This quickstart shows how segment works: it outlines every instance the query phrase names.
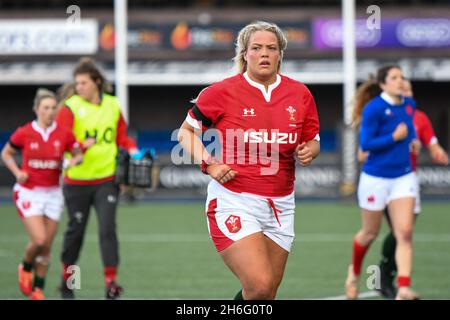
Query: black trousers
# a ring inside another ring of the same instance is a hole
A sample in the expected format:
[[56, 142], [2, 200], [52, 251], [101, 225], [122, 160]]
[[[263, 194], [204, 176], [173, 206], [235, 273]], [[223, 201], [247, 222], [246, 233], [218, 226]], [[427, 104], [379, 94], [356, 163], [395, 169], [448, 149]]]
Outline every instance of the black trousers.
[[115, 267], [119, 265], [119, 248], [116, 230], [116, 214], [118, 202], [119, 188], [112, 180], [94, 185], [64, 185], [63, 191], [68, 212], [69, 220], [64, 235], [61, 257], [62, 263], [70, 265], [76, 264], [79, 257], [88, 220], [91, 206], [94, 206], [98, 220], [99, 238], [102, 261], [104, 266]]

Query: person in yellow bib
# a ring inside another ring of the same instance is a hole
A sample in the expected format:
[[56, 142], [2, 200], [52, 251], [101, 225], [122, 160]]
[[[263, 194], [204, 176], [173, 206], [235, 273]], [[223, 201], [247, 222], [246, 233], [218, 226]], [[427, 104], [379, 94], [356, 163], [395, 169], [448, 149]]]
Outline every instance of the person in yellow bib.
[[116, 165], [116, 157], [119, 146], [127, 150], [131, 155], [138, 152], [135, 142], [126, 134], [127, 126], [121, 113], [117, 98], [105, 92], [106, 84], [105, 78], [91, 59], [87, 58], [82, 58], [73, 73], [75, 81], [75, 93], [69, 97], [59, 111], [57, 118], [57, 123], [62, 126], [71, 129], [79, 142], [92, 141], [96, 142], [85, 151], [83, 163], [76, 168], [71, 168], [65, 171], [63, 190], [69, 217], [68, 223], [64, 236], [61, 258], [63, 266], [62, 282], [60, 289], [62, 299], [74, 299], [74, 290], [70, 280], [71, 273], [69, 267], [76, 264], [83, 241], [91, 206], [95, 208], [98, 220], [101, 255], [103, 263], [106, 288], [106, 298], [113, 299], [119, 298], [123, 290], [116, 282], [116, 277], [119, 260], [118, 240], [116, 230], [116, 213], [118, 202], [119, 188], [114, 180]]

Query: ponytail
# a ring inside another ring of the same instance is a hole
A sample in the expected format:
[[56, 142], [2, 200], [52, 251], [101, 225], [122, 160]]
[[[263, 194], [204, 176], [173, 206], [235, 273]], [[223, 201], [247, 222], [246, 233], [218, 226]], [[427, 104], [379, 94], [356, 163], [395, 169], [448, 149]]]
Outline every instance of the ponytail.
[[57, 91], [58, 109], [65, 105], [66, 100], [67, 100], [76, 93], [75, 84], [73, 83], [69, 83], [62, 85]]
[[360, 125], [363, 110], [366, 104], [375, 97], [379, 95], [382, 91], [379, 84], [385, 83], [388, 74], [390, 70], [395, 68], [401, 70], [400, 66], [394, 65], [387, 65], [378, 69], [376, 77], [371, 75], [368, 80], [359, 86], [356, 93], [354, 105], [352, 115], [352, 124], [356, 127]]
[[356, 93], [352, 115], [352, 124], [356, 127], [360, 125], [362, 114], [363, 109], [368, 102], [381, 93], [381, 90], [378, 83], [373, 75], [371, 75], [368, 80], [359, 86]]

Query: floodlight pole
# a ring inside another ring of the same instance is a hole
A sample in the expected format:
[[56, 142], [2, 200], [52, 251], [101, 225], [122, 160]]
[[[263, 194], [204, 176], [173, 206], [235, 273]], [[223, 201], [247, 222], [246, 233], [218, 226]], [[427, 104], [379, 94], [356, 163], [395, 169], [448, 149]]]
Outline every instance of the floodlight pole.
[[356, 89], [356, 62], [355, 21], [355, 0], [342, 0], [342, 7], [343, 35], [343, 123], [344, 125], [342, 135], [342, 175], [340, 193], [342, 197], [350, 196], [355, 193], [356, 187], [357, 162], [356, 159], [356, 134], [351, 126], [352, 106], [352, 99], [354, 98]]
[[115, 36], [115, 79], [116, 95], [119, 101], [122, 114], [127, 124], [129, 119], [128, 96], [127, 73], [128, 52], [127, 37], [127, 0], [114, 0]]

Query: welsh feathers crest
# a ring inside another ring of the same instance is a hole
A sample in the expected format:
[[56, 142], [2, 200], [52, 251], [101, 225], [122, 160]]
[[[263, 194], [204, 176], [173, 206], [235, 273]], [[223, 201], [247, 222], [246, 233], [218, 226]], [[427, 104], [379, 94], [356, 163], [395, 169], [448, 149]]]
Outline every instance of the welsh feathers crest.
[[294, 107], [290, 106], [287, 109], [286, 107], [286, 111], [288, 111], [290, 115], [290, 119], [291, 121], [295, 121], [296, 120], [295, 113], [296, 113], [296, 109]]

